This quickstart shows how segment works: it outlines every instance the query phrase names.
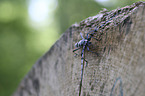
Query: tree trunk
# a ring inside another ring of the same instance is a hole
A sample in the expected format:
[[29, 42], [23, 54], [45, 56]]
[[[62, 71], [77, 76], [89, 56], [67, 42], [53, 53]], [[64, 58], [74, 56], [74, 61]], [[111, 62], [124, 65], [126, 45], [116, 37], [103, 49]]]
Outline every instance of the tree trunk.
[[[129, 6], [128, 6], [108, 12], [103, 12], [95, 16], [87, 18], [78, 24], [72, 25], [62, 36], [51, 48], [44, 56], [38, 60], [31, 70], [20, 84], [17, 90], [12, 96], [78, 96], [80, 92], [80, 96], [144, 96], [145, 92], [145, 46], [145, 2], [139, 2]], [[81, 75], [81, 58], [82, 48], [75, 52], [79, 55], [74, 56], [73, 50], [75, 49], [74, 45], [82, 39], [80, 33], [86, 38], [88, 32], [90, 32], [88, 37], [92, 37], [90, 42], [93, 43], [89, 46], [89, 52], [86, 47], [84, 51], [84, 56], [85, 60], [82, 61], [84, 65], [83, 70], [82, 86], [80, 89]], [[86, 61], [89, 63], [86, 65]]]

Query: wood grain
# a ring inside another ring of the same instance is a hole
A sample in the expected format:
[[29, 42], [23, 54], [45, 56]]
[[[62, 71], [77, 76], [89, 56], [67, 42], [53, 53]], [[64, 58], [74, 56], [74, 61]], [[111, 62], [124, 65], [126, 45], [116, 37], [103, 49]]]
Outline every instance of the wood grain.
[[[78, 95], [80, 79], [81, 79], [81, 55], [75, 57], [72, 51], [74, 48], [74, 44], [80, 40], [81, 41], [80, 32], [83, 34], [84, 38], [89, 30], [94, 30], [98, 26], [102, 24], [106, 24], [104, 26], [94, 33], [94, 38], [101, 38], [101, 40], [97, 41], [94, 39], [91, 40], [93, 46], [90, 46], [90, 50], [94, 51], [99, 54], [99, 56], [86, 50], [85, 51], [85, 57], [88, 62], [88, 66], [85, 68], [83, 80], [83, 85], [82, 96], [111, 96], [111, 90], [117, 78], [121, 78], [122, 82], [123, 96], [144, 96], [145, 92], [145, 48], [145, 2], [139, 2], [129, 6], [127, 6], [120, 9], [116, 9], [112, 11], [98, 14], [98, 15], [88, 18], [77, 24], [72, 25], [61, 37], [51, 48], [46, 54], [39, 59], [30, 71], [22, 81], [13, 96], [76, 96]], [[120, 82], [117, 82], [112, 92], [113, 96], [118, 96], [120, 93]], [[117, 13], [119, 14], [115, 16], [107, 24], [103, 23], [107, 21], [106, 17], [111, 18], [110, 14], [114, 15]], [[81, 54], [81, 49], [77, 51]]]

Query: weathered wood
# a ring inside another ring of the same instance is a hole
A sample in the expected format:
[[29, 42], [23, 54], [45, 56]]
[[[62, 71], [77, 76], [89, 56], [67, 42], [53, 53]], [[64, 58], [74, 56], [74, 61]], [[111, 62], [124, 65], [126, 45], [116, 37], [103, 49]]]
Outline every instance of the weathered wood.
[[[88, 66], [85, 67], [84, 74], [82, 92], [81, 96], [117, 96], [121, 94], [120, 89], [121, 87], [122, 89], [123, 96], [144, 96], [145, 92], [145, 60], [145, 2], [139, 2], [138, 3], [119, 9], [114, 10], [110, 12], [105, 12], [100, 14], [93, 17], [90, 17], [83, 21], [79, 24], [75, 24], [70, 27], [62, 36], [51, 48], [44, 56], [38, 60], [31, 70], [20, 84], [17, 90], [13, 96], [77, 96], [78, 94], [81, 75], [81, 56], [74, 57], [72, 50], [74, 49], [74, 44], [81, 39], [80, 32], [85, 36], [88, 31], [95, 29], [99, 25], [105, 24], [105, 25], [98, 30], [98, 32], [95, 32], [94, 37], [96, 38], [100, 37], [101, 39], [99, 42], [94, 39], [91, 40], [93, 46], [90, 46], [90, 50], [97, 52], [99, 56], [86, 50], [85, 53], [85, 58], [88, 62]], [[105, 17], [112, 18], [111, 16], [116, 16], [106, 24], [105, 21], [109, 20]], [[81, 50], [78, 50], [78, 53], [81, 53]]]

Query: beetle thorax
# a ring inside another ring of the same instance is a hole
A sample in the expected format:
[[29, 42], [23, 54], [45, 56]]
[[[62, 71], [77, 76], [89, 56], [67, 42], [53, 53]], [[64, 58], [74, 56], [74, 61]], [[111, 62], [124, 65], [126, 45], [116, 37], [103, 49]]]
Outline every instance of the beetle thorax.
[[75, 44], [75, 47], [80, 47], [84, 45], [84, 44], [88, 42], [88, 40], [87, 39], [83, 39], [81, 40]]

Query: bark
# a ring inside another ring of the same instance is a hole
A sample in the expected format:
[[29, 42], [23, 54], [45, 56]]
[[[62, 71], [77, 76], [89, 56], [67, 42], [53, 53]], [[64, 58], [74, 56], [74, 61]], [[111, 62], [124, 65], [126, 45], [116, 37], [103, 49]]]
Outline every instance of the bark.
[[[144, 96], [145, 92], [145, 31], [145, 2], [139, 2], [129, 6], [127, 6], [120, 9], [116, 9], [109, 12], [104, 12], [92, 17], [90, 17], [77, 24], [72, 25], [61, 37], [51, 48], [46, 54], [39, 59], [27, 75], [22, 81], [13, 96], [78, 96], [79, 92], [81, 77], [81, 56], [82, 48], [76, 52], [80, 55], [74, 56], [75, 54], [71, 51], [73, 51], [75, 43], [81, 40], [80, 31], [86, 39], [86, 33], [90, 32], [89, 36], [92, 34], [92, 38], [91, 40], [92, 44], [89, 47], [90, 51], [86, 50], [84, 51], [85, 55], [85, 60], [89, 61], [86, 67], [86, 62], [84, 62], [84, 72], [83, 76], [81, 92], [81, 96], [118, 96], [120, 93], [120, 96]], [[96, 27], [100, 29], [95, 32], [93, 31]], [[100, 40], [93, 39], [95, 38], [100, 39]], [[92, 30], [93, 34], [90, 31]], [[91, 51], [96, 53], [89, 52]]]

